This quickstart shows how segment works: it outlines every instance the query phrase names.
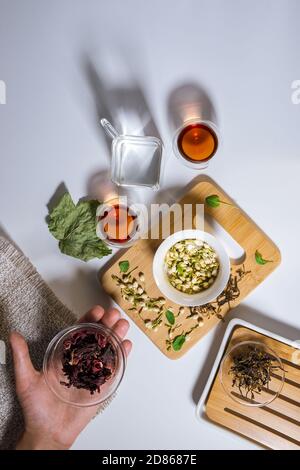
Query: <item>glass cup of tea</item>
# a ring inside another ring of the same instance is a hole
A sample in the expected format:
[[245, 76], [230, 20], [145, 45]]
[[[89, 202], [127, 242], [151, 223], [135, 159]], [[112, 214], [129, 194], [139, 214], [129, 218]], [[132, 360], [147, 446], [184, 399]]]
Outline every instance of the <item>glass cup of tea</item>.
[[207, 167], [209, 162], [218, 150], [219, 144], [219, 133], [217, 127], [213, 122], [206, 120], [202, 120], [199, 118], [193, 118], [185, 121], [181, 127], [176, 132], [173, 139], [173, 149], [176, 156], [187, 166], [194, 169], [203, 169]]
[[132, 202], [125, 195], [120, 197], [117, 197], [104, 202], [98, 207], [97, 214], [97, 229], [96, 229], [98, 237], [105, 241], [107, 244], [116, 248], [126, 248], [134, 244], [139, 239], [144, 226], [143, 219], [143, 215], [140, 210], [139, 205]]

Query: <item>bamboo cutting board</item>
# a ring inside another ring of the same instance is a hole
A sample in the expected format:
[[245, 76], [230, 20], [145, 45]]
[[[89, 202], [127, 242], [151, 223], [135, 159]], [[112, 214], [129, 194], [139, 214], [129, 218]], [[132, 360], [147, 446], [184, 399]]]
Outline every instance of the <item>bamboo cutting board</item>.
[[[228, 343], [227, 350], [240, 341], [254, 340], [262, 342], [271, 348], [282, 360], [285, 372], [285, 381], [280, 394], [274, 401], [264, 407], [248, 407], [231, 400], [224, 390], [221, 383], [218, 370], [208, 397], [205, 408], [208, 418], [216, 423], [247, 437], [269, 448], [277, 450], [300, 450], [300, 351], [289, 345], [245, 327], [237, 326], [233, 331]], [[274, 377], [270, 383], [270, 394], [272, 394], [272, 384]]]
[[[212, 208], [205, 205], [205, 215], [209, 215], [219, 223], [245, 251], [245, 258], [241, 264], [231, 264], [231, 282], [235, 287], [236, 294], [234, 299], [229, 302], [225, 301], [220, 310], [216, 312], [216, 305], [213, 301], [196, 313], [200, 321], [191, 316], [191, 311], [186, 307], [176, 318], [175, 329], [169, 340], [167, 323], [164, 318], [159, 327], [154, 330], [146, 327], [145, 321], [155, 319], [158, 315], [149, 311], [141, 314], [130, 309], [132, 305], [122, 298], [121, 291], [111, 276], [120, 276], [119, 260], [129, 260], [130, 268], [139, 267], [133, 274], [144, 273], [145, 281], [144, 286], [147, 294], [154, 298], [158, 298], [162, 296], [154, 280], [152, 273], [152, 265], [154, 254], [162, 240], [140, 240], [133, 246], [113, 260], [113, 265], [101, 276], [101, 282], [104, 289], [161, 351], [171, 359], [176, 359], [182, 356], [222, 319], [231, 308], [236, 306], [258, 285], [280, 264], [280, 253], [277, 247], [269, 238], [224, 192], [215, 182], [208, 180], [194, 183], [179, 202], [181, 204], [204, 204], [206, 196], [217, 194], [221, 200], [234, 205], [227, 205], [223, 204], [216, 208]], [[168, 341], [172, 342], [177, 335], [185, 335], [186, 340], [180, 350], [175, 351]], [[265, 259], [273, 261], [264, 265], [258, 265], [255, 260], [255, 253], [257, 249]], [[176, 316], [179, 312], [179, 306], [166, 299], [165, 309], [171, 308]], [[209, 222], [205, 219], [205, 230], [210, 231]], [[193, 224], [184, 228], [195, 228]], [[186, 335], [192, 329], [191, 333]]]

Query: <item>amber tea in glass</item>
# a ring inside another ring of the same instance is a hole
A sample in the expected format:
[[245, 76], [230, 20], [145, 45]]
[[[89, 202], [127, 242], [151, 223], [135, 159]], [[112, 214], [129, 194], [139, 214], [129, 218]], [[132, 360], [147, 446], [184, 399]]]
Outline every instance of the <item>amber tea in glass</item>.
[[125, 243], [130, 240], [137, 229], [136, 224], [137, 215], [132, 212], [129, 208], [123, 205], [119, 204], [115, 204], [105, 211], [99, 218], [103, 225], [103, 231], [109, 241], [117, 243]]
[[206, 167], [209, 161], [215, 154], [218, 148], [218, 141], [217, 130], [213, 124], [206, 121], [192, 120], [194, 121], [187, 121], [176, 133], [174, 141], [174, 148], [176, 155], [184, 159], [189, 166], [196, 168]]
[[139, 236], [142, 225], [137, 207], [125, 197], [118, 198], [115, 198], [101, 204], [97, 212], [97, 235], [108, 244], [120, 248], [130, 246]]

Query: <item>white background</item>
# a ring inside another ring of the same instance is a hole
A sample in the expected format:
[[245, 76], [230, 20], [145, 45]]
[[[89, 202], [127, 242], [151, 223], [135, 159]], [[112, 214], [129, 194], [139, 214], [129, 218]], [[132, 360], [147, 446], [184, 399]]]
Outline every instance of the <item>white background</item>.
[[[191, 83], [206, 90], [216, 110], [223, 143], [208, 172], [249, 214], [281, 248], [283, 264], [230, 315], [238, 316], [293, 339], [300, 337], [299, 295], [299, 137], [300, 105], [291, 104], [291, 82], [300, 78], [299, 50], [300, 36], [299, 22], [300, 1], [275, 0], [264, 1], [138, 0], [71, 0], [0, 0], [0, 78], [7, 84], [7, 105], [0, 105], [0, 221], [2, 228], [24, 251], [62, 301], [79, 314], [95, 303], [110, 304], [97, 285], [96, 272], [108, 259], [87, 264], [60, 254], [44, 220], [47, 213], [46, 205], [60, 183], [64, 182], [75, 200], [85, 195], [108, 190], [109, 149], [97, 118], [110, 113], [115, 116], [133, 100], [131, 113], [125, 113], [127, 132], [138, 132], [133, 111], [143, 96], [165, 145], [165, 165], [161, 201], [173, 197], [197, 174], [184, 166], [172, 154], [168, 101], [171, 92], [181, 85]], [[209, 372], [225, 328], [221, 324], [179, 361], [169, 361], [132, 323], [129, 337], [135, 342], [126, 375], [116, 399], [106, 412], [91, 423], [74, 444], [75, 449], [159, 449], [168, 448], [205, 449], [228, 448], [236, 449], [255, 448], [253, 444], [210, 423], [195, 421], [195, 405]], [[125, 89], [125, 93], [115, 94], [116, 89]]]

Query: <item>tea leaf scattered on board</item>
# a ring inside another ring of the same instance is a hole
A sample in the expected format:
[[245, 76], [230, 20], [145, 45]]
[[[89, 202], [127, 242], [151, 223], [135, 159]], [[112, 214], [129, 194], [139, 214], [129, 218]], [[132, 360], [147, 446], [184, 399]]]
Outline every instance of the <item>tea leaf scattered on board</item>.
[[273, 262], [272, 260], [268, 260], [263, 258], [261, 254], [258, 250], [256, 250], [255, 255], [255, 257], [256, 263], [260, 265], [264, 265], [268, 263]]
[[129, 267], [129, 261], [125, 260], [119, 262], [119, 266], [120, 272], [125, 273], [128, 271]]
[[171, 310], [167, 310], [165, 313], [167, 319], [170, 325], [174, 325], [175, 323], [175, 318], [174, 314]]
[[183, 334], [174, 338], [174, 339], [172, 343], [172, 348], [173, 346], [174, 351], [178, 351], [181, 350], [182, 347], [186, 340], [186, 336]]

